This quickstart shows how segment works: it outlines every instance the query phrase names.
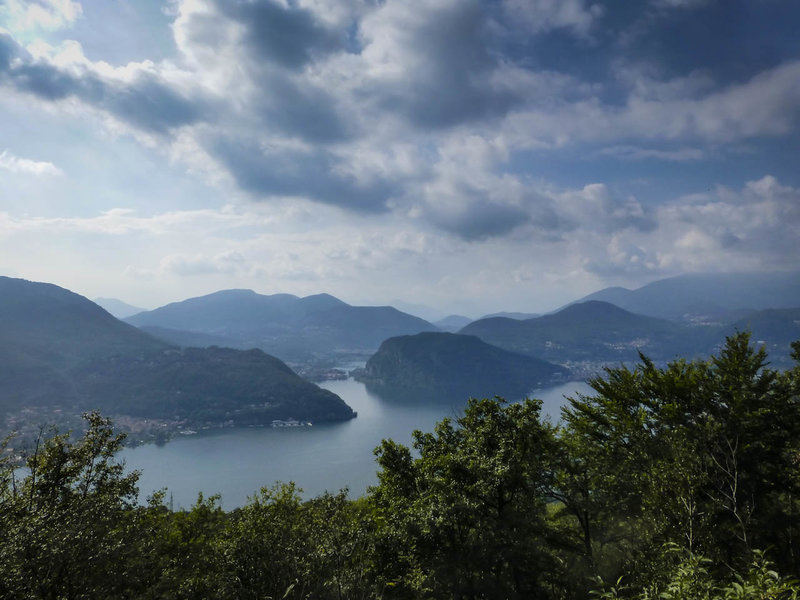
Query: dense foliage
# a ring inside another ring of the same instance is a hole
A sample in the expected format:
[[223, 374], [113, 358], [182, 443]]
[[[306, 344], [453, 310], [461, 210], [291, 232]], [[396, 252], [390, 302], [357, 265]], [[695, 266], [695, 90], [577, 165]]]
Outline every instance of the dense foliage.
[[[201, 498], [189, 511], [170, 512], [159, 493], [145, 506], [136, 505], [136, 473], [126, 474], [114, 458], [122, 442], [107, 420], [90, 413], [83, 437], [44, 436], [29, 458], [24, 477], [8, 463], [0, 464], [0, 598], [323, 598], [476, 598], [797, 599], [800, 570], [800, 365], [784, 373], [769, 369], [764, 351], [752, 348], [747, 334], [738, 334], [709, 362], [676, 361], [661, 369], [643, 356], [638, 367], [612, 369], [590, 382], [595, 394], [572, 399], [558, 426], [542, 420], [535, 399], [509, 405], [498, 399], [471, 400], [462, 417], [441, 421], [431, 433], [414, 432], [413, 450], [386, 439], [376, 451], [380, 481], [364, 498], [349, 500], [344, 491], [303, 501], [292, 484], [265, 488], [240, 510], [222, 512], [217, 498]], [[794, 343], [794, 358], [800, 362], [800, 343]]]

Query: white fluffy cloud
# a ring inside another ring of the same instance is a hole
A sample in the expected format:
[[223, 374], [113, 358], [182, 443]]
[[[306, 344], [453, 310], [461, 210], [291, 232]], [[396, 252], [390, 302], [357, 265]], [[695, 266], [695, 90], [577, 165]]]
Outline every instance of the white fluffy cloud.
[[755, 270], [762, 269], [791, 269], [797, 266], [796, 258], [800, 252], [800, 189], [782, 185], [771, 175], [748, 183], [740, 191], [719, 187], [711, 192], [682, 197], [666, 203], [657, 208], [654, 215], [655, 229], [646, 235], [634, 230], [618, 232], [595, 254], [587, 253], [587, 269], [601, 273], [623, 273], [638, 274], [642, 269], [658, 275], [686, 272]]
[[82, 7], [80, 3], [70, 0], [5, 0], [0, 9], [0, 13], [7, 28], [15, 33], [22, 33], [40, 30], [55, 30], [72, 25], [82, 14]]
[[7, 150], [3, 150], [0, 154], [0, 169], [16, 173], [23, 173], [38, 176], [56, 176], [64, 174], [61, 170], [52, 163], [47, 161], [37, 161], [16, 156]]

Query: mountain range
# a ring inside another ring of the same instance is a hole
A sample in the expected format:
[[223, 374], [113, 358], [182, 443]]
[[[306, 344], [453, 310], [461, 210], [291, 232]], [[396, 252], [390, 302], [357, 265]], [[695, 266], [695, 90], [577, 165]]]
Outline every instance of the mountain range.
[[753, 273], [690, 274], [659, 280], [634, 290], [618, 287], [606, 288], [579, 299], [571, 304], [595, 300], [607, 302], [634, 313], [677, 321], [716, 323], [734, 321], [737, 315], [758, 310], [792, 308], [800, 307], [800, 272], [764, 272]]
[[656, 359], [670, 358], [678, 354], [694, 353], [694, 342], [689, 339], [686, 326], [665, 320], [631, 313], [607, 302], [589, 301], [569, 306], [554, 314], [525, 320], [497, 317], [476, 321], [463, 328], [459, 333], [477, 336], [486, 342], [511, 351], [574, 367], [573, 362], [610, 363], [637, 360], [639, 350]]
[[299, 297], [287, 294], [262, 295], [250, 290], [225, 290], [208, 295], [174, 303], [127, 318], [126, 322], [141, 328], [166, 341], [180, 345], [223, 345], [235, 348], [259, 348], [284, 360], [298, 362], [330, 359], [354, 354], [366, 356], [374, 352], [384, 340], [390, 337], [439, 330], [433, 324], [390, 307], [352, 306], [328, 294]]
[[442, 331], [454, 333], [472, 322], [474, 320], [462, 315], [450, 315], [442, 319], [435, 321], [434, 325]]
[[601, 366], [637, 360], [639, 351], [660, 362], [680, 357], [706, 357], [720, 348], [726, 336], [741, 330], [751, 330], [754, 343], [766, 345], [773, 367], [790, 368], [789, 344], [800, 337], [800, 286], [796, 273], [676, 277], [633, 290], [607, 288], [551, 314], [526, 319], [528, 313], [505, 313], [471, 322], [466, 317], [452, 316], [439, 322], [440, 327], [459, 331], [445, 335], [429, 322], [391, 307], [352, 306], [328, 294], [300, 297], [288, 294], [262, 295], [250, 290], [226, 290], [131, 315], [123, 323], [92, 301], [53, 285], [0, 276], [0, 412], [9, 415], [44, 407], [64, 407], [76, 411], [98, 408], [109, 414], [196, 424], [262, 425], [274, 419], [333, 420], [352, 418], [353, 412], [339, 397], [300, 378], [283, 360], [299, 365], [334, 365], [372, 355], [360, 376], [372, 387], [421, 397], [483, 395], [522, 396], [540, 383], [570, 376], [580, 378], [595, 374]]
[[105, 298], [99, 297], [92, 301], [101, 307], [118, 319], [122, 319], [145, 311], [146, 309], [132, 305], [115, 298]]
[[677, 358], [705, 358], [723, 346], [726, 337], [738, 331], [751, 331], [753, 343], [765, 346], [775, 367], [788, 368], [793, 364], [790, 355], [790, 343], [800, 338], [800, 309], [770, 309], [758, 311], [732, 311], [728, 313], [730, 321], [713, 323], [679, 322], [632, 313], [608, 302], [592, 300], [569, 305], [555, 313], [532, 319], [489, 318], [476, 321], [461, 329], [459, 333], [477, 336], [486, 342], [507, 350], [541, 358], [573, 368], [576, 375], [591, 375], [602, 365], [638, 361], [639, 351], [659, 363]]

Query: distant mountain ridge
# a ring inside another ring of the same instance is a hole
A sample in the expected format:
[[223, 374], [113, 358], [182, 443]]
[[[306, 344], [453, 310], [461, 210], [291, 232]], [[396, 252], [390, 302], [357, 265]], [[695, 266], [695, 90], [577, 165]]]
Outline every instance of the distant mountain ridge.
[[476, 321], [463, 328], [459, 333], [477, 336], [486, 342], [511, 351], [541, 358], [559, 364], [584, 361], [607, 362], [637, 360], [639, 350], [655, 358], [671, 358], [678, 354], [687, 352], [692, 353], [692, 345], [686, 337], [686, 327], [666, 320], [635, 314], [607, 302], [589, 301], [570, 305], [556, 313], [526, 320], [520, 320], [498, 317]]
[[98, 408], [107, 413], [156, 418], [183, 419], [190, 423], [268, 424], [272, 419], [301, 418], [308, 420], [341, 420], [353, 417], [353, 411], [337, 396], [302, 379], [281, 361], [258, 350], [248, 352], [218, 348], [179, 350], [117, 319], [84, 297], [54, 285], [0, 277], [0, 381], [0, 413], [28, 408], [58, 405], [76, 411]]
[[473, 321], [471, 318], [460, 315], [450, 315], [442, 319], [435, 321], [434, 324], [440, 329], [444, 331], [454, 333], [467, 325]]
[[115, 298], [96, 298], [92, 301], [101, 307], [118, 319], [123, 319], [133, 315], [137, 314], [146, 310], [145, 308], [137, 307]]
[[506, 318], [494, 318], [475, 321], [462, 329], [459, 333], [474, 335], [489, 343], [508, 350], [542, 358], [581, 371], [579, 363], [613, 364], [638, 360], [638, 351], [659, 362], [676, 358], [703, 358], [718, 351], [724, 344], [725, 338], [739, 331], [751, 331], [753, 344], [765, 345], [773, 365], [779, 368], [792, 367], [790, 343], [800, 338], [800, 308], [729, 312], [730, 321], [714, 323], [679, 322], [633, 313], [607, 302], [594, 300], [569, 305], [558, 312], [533, 319], [520, 321]]
[[491, 397], [498, 395], [514, 400], [521, 398], [536, 388], [547, 385], [556, 379], [569, 377], [569, 370], [542, 360], [510, 352], [488, 344], [474, 336], [437, 332], [424, 332], [415, 335], [393, 337], [383, 342], [377, 352], [368, 360], [365, 368], [357, 377], [380, 395], [408, 400], [463, 402], [469, 397]]
[[493, 313], [485, 315], [476, 320], [486, 319], [500, 317], [509, 318], [517, 320], [525, 320], [541, 316], [540, 313], [512, 312], [507, 312], [503, 311], [501, 312]]
[[688, 274], [656, 281], [634, 290], [618, 287], [609, 287], [589, 295], [569, 304], [575, 304], [593, 300], [608, 302], [634, 313], [677, 321], [689, 321], [704, 318], [708, 320], [728, 319], [735, 311], [792, 308], [800, 306], [800, 272], [755, 273]]
[[148, 330], [162, 338], [178, 344], [194, 335], [207, 336], [236, 348], [260, 348], [285, 360], [306, 360], [349, 352], [372, 353], [384, 339], [394, 336], [439, 330], [433, 324], [390, 307], [364, 307], [352, 306], [328, 294], [320, 294], [301, 298], [290, 294], [261, 295], [251, 290], [224, 290], [215, 293], [170, 304], [126, 319], [128, 323]]

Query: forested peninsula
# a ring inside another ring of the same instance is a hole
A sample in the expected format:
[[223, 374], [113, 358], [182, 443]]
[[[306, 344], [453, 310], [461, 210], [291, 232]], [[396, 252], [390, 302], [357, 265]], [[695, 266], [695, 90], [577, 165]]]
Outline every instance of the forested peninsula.
[[432, 432], [414, 432], [412, 449], [386, 439], [375, 451], [379, 481], [363, 498], [349, 499], [345, 490], [302, 501], [292, 483], [264, 487], [244, 508], [223, 512], [217, 497], [199, 497], [192, 509], [172, 512], [162, 491], [141, 506], [137, 501], [137, 473], [127, 473], [116, 457], [123, 440], [108, 420], [95, 413], [87, 414], [84, 433], [42, 435], [22, 472], [5, 457], [0, 465], [0, 598], [168, 598], [477, 599], [482, 598], [601, 599], [797, 599], [800, 562], [800, 341], [793, 344], [794, 367], [781, 371], [771, 369], [764, 349], [756, 349], [745, 332], [730, 337], [720, 352], [708, 361], [676, 360], [660, 368], [643, 355], [637, 366], [614, 368], [589, 381], [594, 393], [569, 399], [559, 426], [541, 418], [539, 401], [471, 400], [462, 417], [442, 420]]

